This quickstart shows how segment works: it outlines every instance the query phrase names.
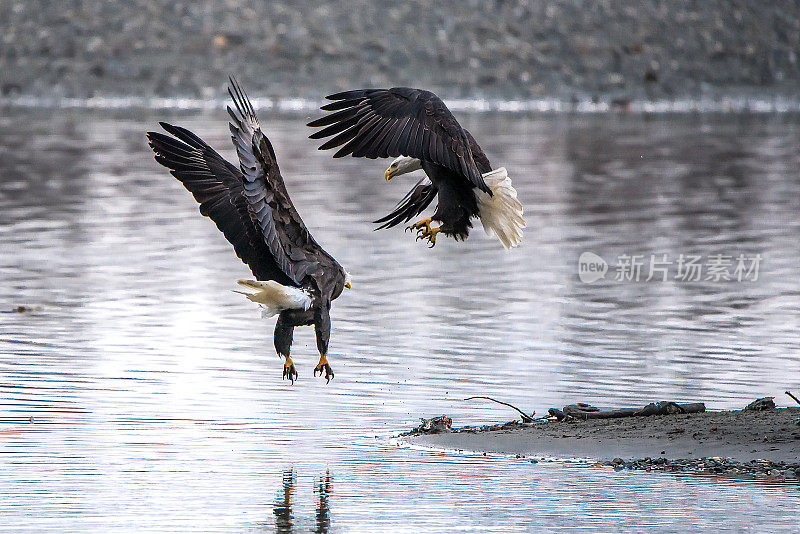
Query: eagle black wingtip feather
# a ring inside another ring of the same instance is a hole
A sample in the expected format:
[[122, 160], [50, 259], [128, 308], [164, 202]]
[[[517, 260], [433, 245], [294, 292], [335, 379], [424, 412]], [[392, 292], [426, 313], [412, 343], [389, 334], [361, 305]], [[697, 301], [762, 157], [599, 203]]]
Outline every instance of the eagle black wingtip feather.
[[250, 116], [251, 118], [255, 118], [255, 111], [248, 97], [244, 90], [232, 74], [229, 78], [230, 84], [228, 88], [228, 92], [239, 113], [242, 117]]
[[189, 131], [181, 127], [164, 122], [158, 122], [164, 130], [175, 137], [179, 138], [179, 139], [183, 140], [181, 134]]
[[341, 100], [353, 98], [361, 98], [365, 97], [369, 89], [359, 89], [357, 90], [350, 90], [332, 94], [325, 97], [326, 99], [331, 100]]
[[163, 133], [154, 131], [148, 131], [146, 134], [148, 141], [149, 146], [155, 151], [163, 149], [163, 146], [170, 142], [173, 138], [168, 136]]
[[[234, 75], [229, 75], [229, 88], [228, 86], [229, 94], [232, 90], [238, 95], [240, 96], [244, 93], [238, 81]], [[236, 100], [236, 98], [233, 99]]]
[[335, 111], [346, 108], [356, 106], [362, 99], [352, 99], [348, 100], [341, 100], [332, 102], [321, 106], [319, 110], [326, 111]]
[[351, 92], [353, 91], [343, 91], [345, 92], [341, 92], [328, 95], [325, 96], [325, 99], [334, 101], [336, 100], [340, 100], [344, 99], [346, 94]]

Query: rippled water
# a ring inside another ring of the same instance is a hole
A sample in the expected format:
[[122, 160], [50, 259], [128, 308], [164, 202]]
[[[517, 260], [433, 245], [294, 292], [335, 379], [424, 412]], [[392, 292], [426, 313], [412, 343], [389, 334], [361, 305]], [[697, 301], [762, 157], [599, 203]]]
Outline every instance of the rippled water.
[[[201, 217], [191, 196], [152, 159], [143, 134], [163, 118], [188, 126], [232, 158], [224, 115], [80, 110], [45, 112], [6, 110], [0, 120], [0, 311], [28, 305], [32, 313], [0, 313], [0, 530], [8, 532], [85, 531], [413, 531], [636, 530], [653, 527], [663, 531], [748, 529], [797, 530], [800, 498], [796, 487], [756, 485], [708, 478], [622, 473], [580, 465], [443, 454], [393, 446], [387, 438], [426, 417], [447, 413], [459, 424], [505, 421], [516, 415], [498, 406], [462, 402], [467, 395], [494, 395], [532, 411], [582, 400], [604, 406], [640, 405], [653, 400], [704, 401], [713, 409], [740, 407], [757, 397], [800, 388], [800, 127], [796, 115], [467, 115], [463, 119], [495, 164], [508, 167], [527, 210], [525, 246], [509, 253], [477, 230], [465, 245], [443, 240], [431, 251], [398, 228], [374, 233], [370, 222], [390, 209], [413, 182], [403, 177], [384, 183], [384, 161], [332, 160], [309, 140], [305, 115], [262, 116], [296, 205], [317, 239], [353, 274], [354, 288], [334, 302], [331, 347], [336, 378], [330, 385], [311, 376], [317, 358], [312, 328], [297, 330], [293, 354], [301, 377], [294, 386], [280, 379], [281, 364], [272, 347], [272, 326], [234, 290], [236, 279], [250, 276], [211, 222]], [[679, 281], [657, 282], [615, 281], [619, 255], [642, 255], [647, 263], [651, 254], [677, 261], [679, 254], [763, 256], [757, 281]], [[605, 278], [588, 285], [577, 278], [578, 256], [589, 250], [611, 263]]]

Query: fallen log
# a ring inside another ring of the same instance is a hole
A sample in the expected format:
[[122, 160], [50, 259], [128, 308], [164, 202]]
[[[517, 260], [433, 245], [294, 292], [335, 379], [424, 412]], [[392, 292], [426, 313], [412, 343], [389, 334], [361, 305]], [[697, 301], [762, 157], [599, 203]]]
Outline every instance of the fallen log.
[[643, 408], [627, 408], [612, 410], [600, 410], [592, 406], [581, 403], [565, 406], [563, 410], [552, 408], [548, 410], [549, 414], [559, 420], [570, 417], [578, 420], [597, 419], [606, 419], [639, 416], [662, 415], [677, 413], [698, 413], [705, 412], [705, 403], [692, 403], [680, 404], [668, 401], [662, 401], [655, 403], [651, 403]]

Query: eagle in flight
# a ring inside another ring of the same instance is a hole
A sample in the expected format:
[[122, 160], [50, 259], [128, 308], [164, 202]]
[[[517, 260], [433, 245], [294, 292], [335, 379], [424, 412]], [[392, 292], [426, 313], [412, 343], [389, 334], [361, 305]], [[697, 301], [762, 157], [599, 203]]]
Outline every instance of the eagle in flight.
[[[313, 139], [332, 137], [318, 148], [324, 150], [342, 146], [332, 157], [396, 158], [385, 172], [385, 179], [421, 169], [427, 174], [398, 204], [393, 211], [375, 222], [383, 224], [378, 229], [391, 227], [407, 222], [427, 208], [438, 194], [438, 204], [432, 216], [418, 221], [406, 229], [417, 230], [417, 239], [425, 238], [433, 247], [440, 232], [457, 240], [466, 239], [472, 226], [471, 218], [479, 218], [487, 234], [496, 235], [506, 249], [520, 245], [524, 226], [523, 209], [504, 167], [493, 170], [487, 157], [469, 132], [461, 127], [442, 100], [430, 91], [401, 87], [388, 89], [367, 89], [347, 91], [327, 96], [333, 102], [322, 106], [322, 110], [331, 113], [311, 122], [307, 126], [324, 128], [309, 136]], [[431, 221], [439, 221], [440, 227], [431, 227]]]
[[210, 218], [233, 246], [237, 255], [251, 270], [257, 280], [238, 280], [239, 285], [252, 289], [256, 293], [245, 293], [248, 299], [261, 305], [265, 316], [278, 315], [274, 333], [274, 344], [278, 355], [284, 358], [283, 377], [295, 382], [297, 372], [290, 355], [294, 327], [313, 324], [320, 358], [313, 374], [323, 374], [328, 382], [334, 375], [327, 358], [330, 330], [330, 303], [351, 286], [349, 274], [312, 237], [291, 201], [280, 172], [272, 145], [259, 126], [253, 106], [234, 78], [230, 78], [229, 93], [236, 109], [227, 108], [231, 119], [230, 129], [239, 160], [238, 167], [228, 162], [196, 135], [181, 127], [160, 123], [168, 135], [156, 132], [147, 133], [156, 161], [169, 169], [199, 203], [200, 214]]

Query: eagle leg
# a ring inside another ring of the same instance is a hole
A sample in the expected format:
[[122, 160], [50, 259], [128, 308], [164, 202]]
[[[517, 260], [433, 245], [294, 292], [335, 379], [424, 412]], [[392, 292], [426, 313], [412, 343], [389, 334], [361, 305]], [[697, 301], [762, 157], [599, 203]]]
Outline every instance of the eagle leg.
[[330, 332], [330, 318], [329, 314], [330, 302], [325, 305], [317, 307], [315, 311], [314, 322], [317, 341], [317, 347], [320, 357], [318, 364], [314, 370], [314, 376], [319, 372], [321, 377], [323, 372], [328, 384], [334, 375], [326, 356], [328, 349], [328, 344]]
[[285, 358], [283, 370], [283, 379], [289, 379], [292, 383], [298, 378], [298, 374], [291, 358], [286, 354]]
[[326, 379], [326, 383], [329, 383], [332, 378], [334, 378], [334, 374], [325, 354], [321, 353], [318, 365], [314, 368], [314, 377], [319, 372], [321, 377], [324, 371], [324, 376]]
[[288, 379], [293, 383], [297, 378], [298, 374], [292, 361], [289, 355], [291, 347], [294, 327], [289, 317], [288, 312], [282, 312], [277, 320], [274, 333], [274, 343], [277, 354], [285, 358], [283, 370], [283, 378]]

